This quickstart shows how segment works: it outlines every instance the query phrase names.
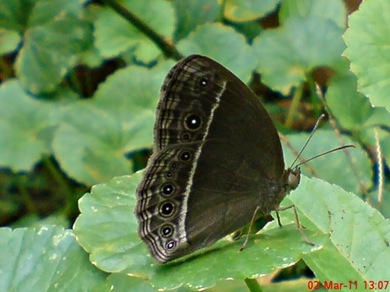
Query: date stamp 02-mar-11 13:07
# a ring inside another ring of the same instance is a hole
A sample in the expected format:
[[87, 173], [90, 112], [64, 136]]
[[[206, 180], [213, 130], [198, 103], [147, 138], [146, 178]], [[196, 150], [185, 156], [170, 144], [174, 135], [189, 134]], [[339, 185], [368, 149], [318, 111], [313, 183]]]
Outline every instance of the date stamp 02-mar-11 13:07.
[[345, 290], [347, 289], [353, 291], [359, 291], [368, 290], [366, 291], [375, 290], [380, 290], [387, 291], [389, 287], [389, 280], [379, 280], [375, 281], [371, 280], [365, 280], [360, 282], [356, 280], [350, 280], [345, 283], [343, 282], [331, 281], [327, 281], [321, 282], [317, 280], [309, 280], [307, 283], [307, 288], [310, 290], [328, 289], [331, 290]]

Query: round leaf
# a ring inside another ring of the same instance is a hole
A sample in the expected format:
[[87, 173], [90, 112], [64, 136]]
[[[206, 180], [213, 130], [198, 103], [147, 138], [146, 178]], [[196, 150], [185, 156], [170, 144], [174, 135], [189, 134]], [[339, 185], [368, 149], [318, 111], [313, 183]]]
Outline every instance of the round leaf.
[[89, 291], [98, 283], [102, 283], [107, 275], [98, 270], [89, 263], [87, 255], [76, 242], [74, 234], [71, 230], [65, 230], [61, 227], [43, 226], [35, 229], [20, 228], [13, 230], [6, 228], [0, 228], [0, 291]]
[[344, 53], [351, 61], [351, 70], [358, 78], [358, 90], [369, 97], [371, 102], [375, 106], [383, 106], [390, 112], [390, 100], [387, 95], [390, 90], [390, 40], [389, 36], [390, 22], [390, 15], [384, 11], [390, 11], [390, 2], [386, 0], [379, 0], [375, 1], [365, 1], [360, 5], [359, 10], [350, 16], [349, 21], [349, 28], [345, 34], [345, 40], [347, 47]]
[[241, 22], [249, 21], [261, 18], [269, 14], [276, 9], [278, 4], [282, 1], [278, 0], [264, 0], [260, 1], [252, 0], [227, 0], [225, 4], [225, 9], [224, 13], [226, 18], [232, 21]]
[[[273, 225], [260, 234], [250, 238], [249, 246], [242, 252], [238, 252], [243, 241], [231, 242], [223, 239], [211, 247], [193, 254], [186, 259], [163, 265], [157, 264], [150, 256], [144, 243], [139, 240], [137, 222], [133, 213], [135, 206], [135, 189], [140, 180], [140, 172], [131, 176], [119, 177], [106, 184], [96, 186], [80, 200], [79, 205], [81, 213], [74, 226], [79, 242], [91, 255], [91, 261], [104, 271], [113, 272], [122, 272], [144, 278], [149, 278], [155, 288], [173, 288], [183, 285], [200, 288], [212, 286], [221, 279], [243, 279], [247, 277], [257, 277], [261, 275], [270, 273], [275, 269], [289, 266], [297, 262], [303, 253], [312, 252], [320, 248], [326, 238], [315, 230], [304, 230], [308, 237], [317, 244], [313, 247], [304, 242], [294, 223], [289, 224], [282, 213], [282, 222], [286, 223], [283, 228]], [[228, 262], [230, 268], [225, 268]], [[209, 269], [204, 269], [205, 265]]]
[[337, 68], [341, 60], [341, 54], [345, 46], [341, 39], [342, 29], [336, 25], [333, 21], [311, 17], [302, 19], [296, 18], [287, 20], [284, 25], [276, 29], [265, 31], [253, 41], [253, 47], [258, 61], [257, 70], [262, 76], [262, 81], [276, 91], [280, 91], [283, 95], [288, 95], [292, 87], [297, 86], [305, 80], [305, 76], [318, 66], [327, 66]]
[[[186, 38], [180, 41], [177, 46], [182, 53], [186, 55], [195, 54], [205, 55], [214, 59], [222, 64], [235, 74], [242, 80], [248, 82], [250, 78], [255, 65], [253, 62], [253, 53], [250, 46], [246, 42], [245, 38], [230, 27], [225, 26], [218, 24], [207, 24], [200, 26]], [[211, 42], [214, 46], [209, 46]]]
[[54, 104], [36, 99], [28, 95], [22, 88], [20, 82], [15, 80], [11, 80], [4, 83], [0, 86], [0, 135], [3, 143], [0, 143], [0, 165], [9, 167], [15, 171], [30, 170], [36, 162], [40, 160], [44, 154], [51, 154], [51, 149], [50, 144], [53, 130], [59, 119], [59, 112], [57, 108]]
[[131, 163], [126, 157], [127, 154], [144, 148], [149, 148], [152, 144], [154, 117], [159, 94], [159, 90], [165, 75], [172, 63], [166, 62], [151, 70], [137, 67], [129, 67], [118, 71], [107, 79], [105, 83], [100, 86], [93, 99], [80, 101], [70, 105], [64, 114], [63, 122], [56, 133], [53, 147], [57, 158], [61, 166], [70, 176], [79, 181], [89, 184], [106, 181], [115, 176], [127, 174], [132, 172]]

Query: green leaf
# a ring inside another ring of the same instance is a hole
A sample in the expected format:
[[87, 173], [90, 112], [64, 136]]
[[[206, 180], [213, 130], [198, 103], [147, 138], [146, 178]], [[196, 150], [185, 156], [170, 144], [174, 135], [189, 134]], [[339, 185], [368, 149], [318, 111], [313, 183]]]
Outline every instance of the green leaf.
[[9, 30], [13, 30], [21, 34], [23, 33], [26, 27], [29, 20], [29, 16], [37, 0], [16, 0], [12, 1], [0, 1], [0, 27]]
[[[233, 243], [224, 239], [206, 250], [196, 253], [182, 264], [180, 260], [176, 263], [160, 265], [150, 258], [145, 245], [139, 240], [137, 223], [133, 211], [135, 207], [135, 188], [139, 182], [141, 173], [139, 172], [129, 177], [119, 177], [106, 184], [96, 186], [78, 202], [81, 214], [76, 221], [74, 228], [80, 243], [91, 255], [91, 260], [104, 271], [115, 272], [121, 271], [130, 274], [137, 275], [143, 278], [150, 278], [155, 288], [174, 288], [183, 284], [192, 287], [212, 287], [218, 280], [227, 278], [242, 279], [267, 274], [278, 268], [289, 266], [298, 261], [302, 253], [311, 252], [318, 249], [325, 238], [312, 230], [307, 230], [307, 234], [317, 245], [313, 248], [304, 242], [301, 235], [293, 224], [285, 225], [282, 229], [275, 225], [256, 237], [251, 238], [249, 246], [242, 252], [238, 252], [243, 240]], [[226, 269], [227, 262], [232, 268]], [[208, 269], [203, 268], [208, 265]], [[209, 273], [210, 269], [214, 273]]]
[[303, 19], [295, 18], [287, 20], [284, 25], [276, 29], [270, 29], [265, 31], [253, 41], [253, 46], [258, 62], [257, 69], [258, 73], [262, 74], [262, 81], [274, 90], [286, 95], [290, 92], [292, 87], [296, 86], [305, 81], [305, 76], [318, 66], [328, 66], [336, 70], [341, 62], [341, 54], [345, 47], [341, 38], [343, 30], [332, 21], [321, 19], [314, 17], [310, 17]]
[[43, 155], [51, 153], [50, 143], [52, 138], [52, 133], [60, 118], [59, 110], [54, 104], [35, 99], [31, 96], [27, 95], [17, 80], [11, 80], [4, 83], [0, 86], [0, 135], [3, 142], [0, 145], [0, 165], [9, 167], [14, 171], [27, 171], [31, 169], [37, 161], [39, 161]]
[[310, 0], [297, 0], [293, 1], [282, 1], [281, 6], [279, 13], [279, 20], [283, 25], [288, 19], [298, 17], [304, 18], [309, 17], [314, 17], [331, 20], [335, 22], [339, 27], [344, 28], [346, 27], [347, 13], [344, 1], [340, 0], [318, 0], [314, 1]]
[[70, 221], [65, 215], [61, 214], [52, 213], [51, 215], [44, 218], [39, 217], [37, 214], [29, 214], [21, 218], [22, 219], [17, 221], [10, 227], [14, 228], [21, 227], [41, 227], [45, 225], [55, 225], [59, 226], [66, 227], [70, 225]]
[[365, 123], [374, 112], [367, 98], [363, 95], [357, 92], [357, 82], [356, 77], [351, 74], [348, 74], [343, 76], [336, 75], [330, 80], [328, 89], [326, 95], [326, 101], [333, 114], [338, 118], [338, 120], [343, 127], [350, 130], [358, 131], [363, 128]]
[[372, 105], [384, 107], [390, 112], [390, 100], [387, 95], [390, 90], [390, 40], [389, 36], [390, 22], [390, 15], [384, 12], [390, 10], [390, 2], [386, 0], [378, 0], [376, 1], [365, 1], [360, 5], [359, 10], [350, 16], [349, 21], [349, 27], [344, 36], [347, 47], [344, 53], [351, 61], [351, 70], [358, 78], [358, 90], [369, 97]]
[[276, 10], [277, 6], [282, 0], [264, 0], [260, 1], [254, 0], [227, 0], [225, 6], [224, 14], [226, 18], [232, 21], [240, 22], [244, 22], [258, 19], [263, 17], [267, 15]]
[[[354, 279], [384, 279], [388, 277], [385, 267], [389, 260], [390, 252], [386, 246], [389, 241], [390, 225], [377, 211], [352, 194], [335, 185], [331, 185], [321, 180], [302, 177], [301, 185], [282, 202], [282, 207], [294, 203], [299, 212], [299, 219], [306, 228], [305, 233], [317, 245], [313, 248], [306, 244], [295, 227], [293, 213], [289, 211], [281, 212], [283, 228], [279, 228], [275, 221], [268, 225], [257, 235], [250, 238], [249, 246], [242, 252], [237, 252], [243, 241], [231, 242], [223, 239], [207, 249], [196, 252], [188, 257], [163, 265], [157, 264], [150, 257], [145, 246], [138, 237], [136, 220], [132, 213], [135, 207], [135, 188], [139, 182], [141, 173], [139, 172], [131, 176], [119, 177], [106, 184], [96, 186], [80, 200], [79, 205], [81, 213], [75, 224], [74, 229], [80, 243], [91, 255], [91, 259], [101, 270], [137, 275], [145, 279], [149, 279], [155, 288], [174, 288], [182, 285], [200, 288], [213, 287], [219, 279], [233, 279], [238, 280], [270, 273], [275, 269], [291, 265], [302, 256], [321, 280], [328, 279], [347, 281], [348, 276]], [[341, 274], [339, 269], [334, 270], [334, 266], [325, 259], [334, 259], [345, 270]], [[325, 239], [320, 233], [331, 233], [326, 243], [324, 252], [318, 249]]]
[[264, 29], [261, 25], [259, 25], [258, 21], [254, 20], [255, 21], [241, 22], [227, 22], [225, 23], [231, 26], [237, 31], [244, 35], [248, 43], [250, 44], [252, 43], [254, 38], [258, 36]]
[[[106, 281], [94, 288], [93, 292], [101, 292], [114, 291], [112, 292], [121, 291], [132, 291], [153, 292], [157, 291], [151, 286], [150, 282], [136, 277], [132, 277], [124, 274], [114, 273], [107, 277]], [[192, 289], [188, 291], [193, 291]]]
[[87, 254], [81, 249], [75, 240], [73, 232], [69, 230], [65, 230], [61, 227], [43, 226], [43, 227], [32, 229], [21, 228], [12, 230], [8, 228], [0, 228], [0, 291], [88, 291], [98, 283], [102, 283], [107, 275], [98, 270], [89, 263]]
[[[377, 131], [381, 132], [381, 128], [385, 129], [390, 127], [390, 113], [385, 108], [377, 107], [372, 107], [367, 97], [357, 92], [357, 81], [355, 76], [348, 72], [349, 73], [342, 76], [337, 74], [331, 78], [326, 95], [326, 101], [331, 111], [343, 127], [353, 132], [353, 135], [357, 137], [367, 145], [374, 147], [377, 142], [375, 136], [373, 129], [376, 126]], [[388, 131], [384, 131], [383, 135], [379, 135], [379, 143], [383, 143], [384, 140], [388, 138]], [[385, 157], [389, 158], [388, 152], [384, 152]]]
[[172, 3], [175, 7], [176, 12], [177, 16], [177, 26], [175, 34], [175, 38], [176, 40], [184, 38], [186, 36], [199, 25], [215, 21], [218, 16], [220, 7], [217, 0], [197, 0], [187, 1], [177, 0], [173, 0]]
[[[247, 278], [256, 278], [262, 275], [269, 274], [277, 269], [288, 267], [294, 264], [301, 258], [303, 254], [314, 252], [321, 248], [326, 237], [314, 232], [308, 230], [304, 233], [317, 244], [313, 247], [305, 242], [294, 224], [286, 224], [281, 228], [277, 226], [262, 231], [261, 234], [250, 238], [251, 241], [246, 249], [240, 253], [239, 250], [242, 244], [243, 240], [233, 243], [222, 240], [206, 251], [193, 255], [193, 258], [188, 258], [186, 261], [173, 263], [162, 266], [151, 265], [152, 261], [148, 263], [149, 269], [149, 274], [153, 286], [161, 288], [165, 287], [170, 288], [178, 287], [182, 285], [194, 288], [205, 288], [214, 286], [220, 279], [226, 279], [243, 280]], [[133, 267], [129, 267], [128, 272], [135, 272], [140, 268], [135, 265]], [[209, 269], [203, 269], [206, 265]]]
[[[80, 216], [76, 219], [73, 229], [77, 236], [77, 240], [84, 249], [91, 254], [90, 259], [101, 269], [108, 272], [119, 272], [124, 270], [129, 264], [138, 262], [137, 257], [130, 253], [131, 249], [140, 244], [136, 226], [136, 219], [133, 213], [135, 205], [135, 189], [140, 179], [140, 171], [130, 177], [128, 176], [118, 177], [105, 184], [96, 185], [91, 189], [91, 193], [85, 194], [79, 201]], [[147, 252], [144, 247], [143, 251]]]
[[17, 47], [20, 42], [21, 38], [18, 32], [10, 30], [5, 30], [0, 28], [0, 53], [1, 55], [9, 53], [14, 51]]
[[339, 283], [341, 282], [347, 284], [349, 280], [353, 281], [357, 281], [362, 284], [364, 279], [360, 273], [356, 270], [350, 260], [345, 256], [340, 254], [334, 244], [329, 240], [326, 245], [318, 253], [310, 255], [304, 255], [303, 258], [306, 263], [315, 274], [316, 278], [322, 282], [327, 281], [332, 281], [335, 283]]
[[[312, 223], [323, 232], [330, 232], [330, 241], [324, 248], [316, 253], [302, 255], [305, 261], [321, 281], [328, 280], [346, 283], [350, 280], [380, 280], [389, 279], [390, 274], [387, 267], [390, 260], [390, 223], [375, 209], [352, 194], [346, 192], [336, 185], [321, 183], [314, 179], [308, 180], [304, 178], [298, 189], [290, 197], [292, 201]], [[307, 196], [301, 194], [312, 194]]]
[[[125, 19], [110, 8], [106, 7], [97, 18], [95, 22], [95, 44], [102, 56], [108, 58], [114, 57], [124, 53], [130, 50], [140, 61], [149, 62], [157, 58], [161, 53], [157, 46], [147, 36], [132, 25], [129, 21]], [[126, 0], [120, 3], [142, 20], [155, 31], [167, 39], [172, 39], [174, 31], [174, 23], [175, 21], [174, 10], [169, 2], [161, 0], [154, 0], [152, 6], [148, 1], [140, 0]]]
[[[28, 13], [27, 17], [28, 22], [24, 30], [23, 46], [18, 55], [15, 66], [16, 72], [18, 77], [24, 85], [33, 93], [48, 92], [53, 92], [64, 77], [79, 59], [79, 54], [91, 46], [91, 29], [88, 22], [80, 20], [83, 5], [82, 1], [76, 0], [67, 1], [55, 0], [36, 0]], [[9, 1], [9, 9], [17, 11], [27, 9], [24, 5], [17, 6], [15, 2]], [[14, 26], [20, 26], [20, 23], [15, 23]]]
[[[186, 38], [180, 41], [177, 46], [181, 53], [185, 55], [196, 54], [204, 55], [214, 59], [225, 66], [245, 82], [248, 82], [255, 67], [253, 60], [253, 52], [250, 46], [246, 42], [245, 38], [240, 34], [236, 32], [233, 28], [218, 24], [207, 24], [200, 26]], [[213, 42], [213, 46], [209, 45]]]
[[71, 104], [65, 112], [63, 121], [55, 135], [53, 148], [56, 156], [61, 166], [69, 176], [81, 182], [89, 184], [106, 181], [116, 176], [132, 173], [131, 163], [126, 158], [126, 154], [142, 149], [151, 147], [152, 143], [154, 117], [159, 94], [159, 90], [165, 75], [172, 63], [165, 62], [159, 66], [150, 70], [143, 68], [131, 66], [120, 70], [113, 74], [100, 86], [93, 99], [81, 101]]

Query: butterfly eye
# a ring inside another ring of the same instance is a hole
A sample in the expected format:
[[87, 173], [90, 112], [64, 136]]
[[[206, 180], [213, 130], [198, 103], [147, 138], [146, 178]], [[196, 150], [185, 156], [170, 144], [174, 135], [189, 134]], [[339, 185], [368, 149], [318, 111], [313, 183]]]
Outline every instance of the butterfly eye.
[[187, 130], [192, 131], [194, 131], [199, 130], [202, 124], [202, 120], [200, 116], [195, 114], [187, 114], [184, 120], [184, 126]]

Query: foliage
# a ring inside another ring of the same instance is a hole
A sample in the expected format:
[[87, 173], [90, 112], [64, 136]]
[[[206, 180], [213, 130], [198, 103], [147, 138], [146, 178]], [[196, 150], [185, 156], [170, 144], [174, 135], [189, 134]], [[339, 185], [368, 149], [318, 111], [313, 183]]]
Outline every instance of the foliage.
[[[389, 279], [388, 263], [390, 259], [390, 210], [388, 166], [390, 159], [390, 100], [386, 95], [390, 83], [389, 56], [389, 3], [385, 0], [365, 0], [350, 17], [347, 30], [346, 0], [263, 0], [225, 0], [155, 1], [132, 0], [114, 1], [6, 0], [0, 2], [0, 138], [0, 211], [3, 226], [0, 230], [0, 291], [57, 290], [127, 291], [130, 287], [137, 291], [153, 291], [157, 289], [241, 289], [246, 285], [253, 291], [308, 290], [308, 281], [317, 280], [323, 283], [357, 281], [361, 289], [364, 281]], [[151, 148], [155, 108], [164, 76], [179, 58], [194, 53], [206, 55], [223, 64], [260, 94], [282, 134], [286, 165], [290, 165], [308, 135], [304, 130], [311, 129], [318, 113], [325, 111], [342, 134], [323, 123], [304, 153], [304, 157], [311, 157], [343, 143], [353, 143], [357, 148], [319, 158], [302, 167], [305, 175], [299, 187], [282, 204], [295, 204], [308, 237], [315, 243], [314, 247], [305, 244], [295, 228], [293, 214], [288, 211], [282, 213], [283, 229], [272, 222], [251, 238], [247, 249], [238, 254], [241, 241], [233, 242], [223, 239], [210, 248], [168, 265], [159, 265], [152, 260], [138, 236], [135, 215], [135, 189], [142, 173], [134, 171], [145, 166], [145, 150]], [[254, 279], [267, 274], [271, 279], [302, 265], [309, 268], [315, 278], [307, 280], [308, 273], [298, 273], [300, 280], [272, 283], [260, 278], [261, 288]], [[315, 83], [319, 84], [326, 100], [318, 99]], [[75, 205], [79, 197], [80, 214]], [[67, 224], [78, 216], [73, 226]], [[288, 117], [282, 124], [281, 114]], [[80, 197], [92, 185], [92, 189]]]

